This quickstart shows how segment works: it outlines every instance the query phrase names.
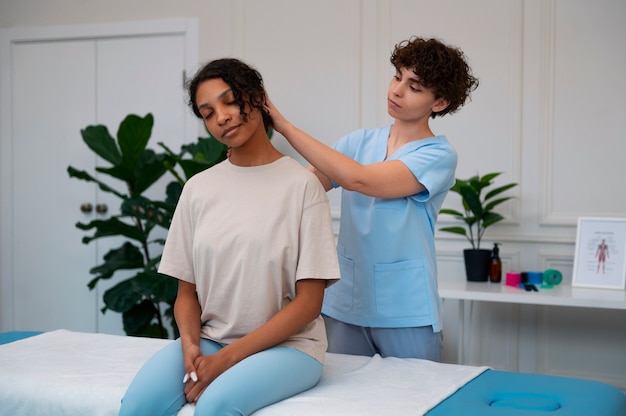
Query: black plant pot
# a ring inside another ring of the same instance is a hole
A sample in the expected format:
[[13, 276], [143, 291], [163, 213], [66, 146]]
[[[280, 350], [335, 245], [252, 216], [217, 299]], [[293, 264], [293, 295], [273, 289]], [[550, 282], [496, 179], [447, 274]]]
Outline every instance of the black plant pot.
[[488, 280], [491, 255], [492, 254], [491, 250], [485, 249], [464, 249], [464, 256], [467, 280], [481, 282]]

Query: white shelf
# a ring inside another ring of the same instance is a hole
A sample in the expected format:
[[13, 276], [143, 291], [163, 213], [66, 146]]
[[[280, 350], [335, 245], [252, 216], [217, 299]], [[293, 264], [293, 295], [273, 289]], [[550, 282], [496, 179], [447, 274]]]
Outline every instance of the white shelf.
[[[538, 288], [538, 292], [528, 291], [521, 288], [508, 286], [502, 283], [478, 282], [469, 282], [464, 279], [451, 280], [443, 278], [438, 283], [440, 296], [444, 300], [459, 300], [461, 304], [459, 311], [459, 317], [457, 363], [466, 364], [466, 356], [472, 357], [471, 350], [470, 333], [465, 327], [469, 328], [473, 319], [473, 306], [474, 301], [487, 302], [495, 302], [522, 305], [540, 305], [562, 307], [575, 307], [626, 310], [626, 290], [583, 288], [562, 284], [549, 289]], [[469, 301], [469, 305], [465, 305], [465, 301]]]
[[507, 286], [502, 283], [480, 282], [469, 282], [465, 280], [442, 279], [438, 282], [441, 299], [449, 299], [523, 304], [557, 306], [583, 307], [609, 309], [617, 309], [626, 310], [626, 290], [602, 289], [573, 287], [569, 285], [557, 285], [550, 289], [541, 289], [537, 292], [529, 292], [520, 288]]

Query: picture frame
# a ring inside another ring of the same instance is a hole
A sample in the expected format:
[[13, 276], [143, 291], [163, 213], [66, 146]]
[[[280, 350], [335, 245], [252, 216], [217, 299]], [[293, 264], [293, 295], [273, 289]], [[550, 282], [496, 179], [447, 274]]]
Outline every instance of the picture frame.
[[583, 287], [613, 289], [620, 289], [624, 290], [626, 281], [626, 218], [582, 217], [578, 219], [575, 255], [572, 282], [572, 287]]

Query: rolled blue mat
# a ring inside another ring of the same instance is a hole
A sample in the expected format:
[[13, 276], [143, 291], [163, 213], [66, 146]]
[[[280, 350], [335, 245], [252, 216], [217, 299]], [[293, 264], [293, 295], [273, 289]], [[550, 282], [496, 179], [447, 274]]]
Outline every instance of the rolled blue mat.
[[543, 277], [544, 273], [540, 272], [527, 272], [527, 283], [532, 284], [541, 284], [543, 281]]

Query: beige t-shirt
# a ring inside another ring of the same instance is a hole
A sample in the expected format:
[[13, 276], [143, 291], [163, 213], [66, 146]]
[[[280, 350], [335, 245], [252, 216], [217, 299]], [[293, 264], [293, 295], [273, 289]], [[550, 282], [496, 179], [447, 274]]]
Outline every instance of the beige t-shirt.
[[[308, 278], [327, 279], [327, 287], [340, 277], [327, 195], [317, 178], [293, 159], [283, 157], [272, 164], [252, 167], [238, 167], [227, 160], [190, 178], [184, 187], [169, 230], [159, 269], [161, 273], [195, 284], [201, 309], [202, 336], [220, 343], [230, 343], [258, 328], [295, 298], [295, 281]], [[320, 316], [296, 334], [281, 344], [298, 349], [322, 362], [327, 345], [324, 323]]]

